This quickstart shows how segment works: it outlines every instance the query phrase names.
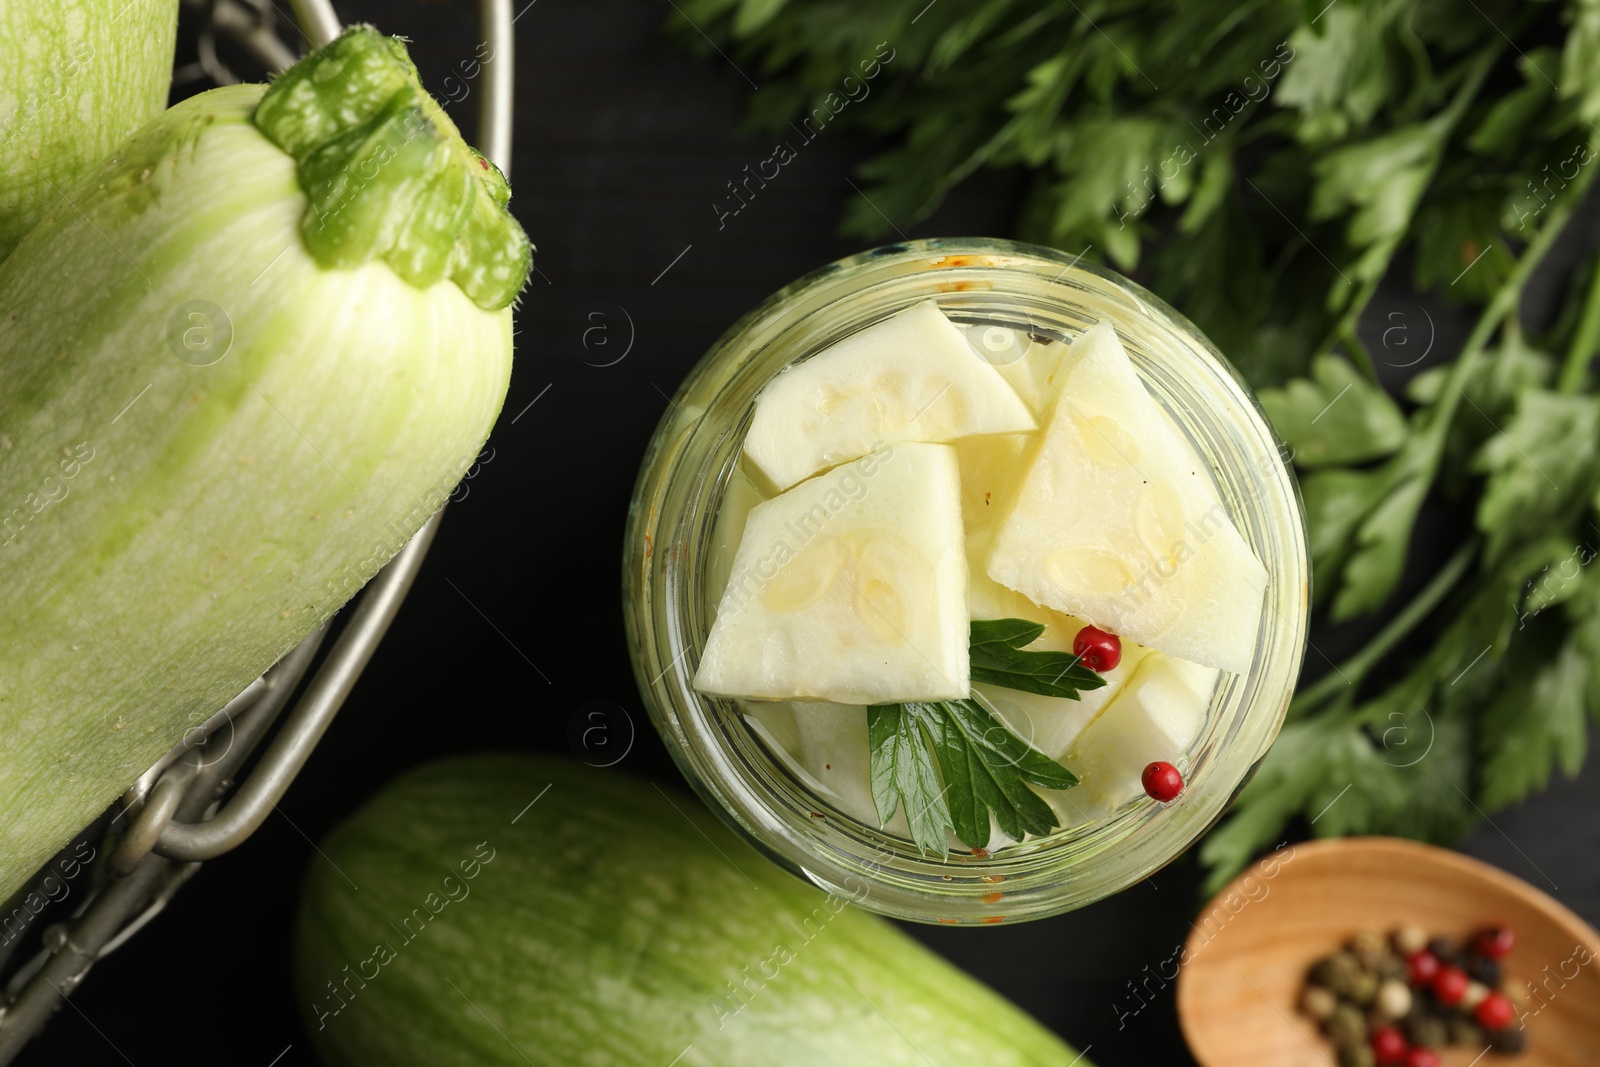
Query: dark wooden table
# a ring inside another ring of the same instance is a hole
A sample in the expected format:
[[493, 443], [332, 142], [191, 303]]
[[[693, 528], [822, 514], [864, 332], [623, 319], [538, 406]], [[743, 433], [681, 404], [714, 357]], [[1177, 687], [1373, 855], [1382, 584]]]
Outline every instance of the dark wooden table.
[[[772, 152], [767, 138], [740, 132], [752, 83], [715, 54], [702, 63], [664, 44], [658, 31], [672, 7], [658, 0], [536, 0], [516, 22], [519, 71], [513, 206], [538, 245], [537, 273], [521, 308], [516, 375], [492, 453], [451, 513], [407, 606], [347, 706], [277, 814], [238, 852], [206, 866], [163, 916], [97, 969], [22, 1062], [36, 1064], [218, 1062], [249, 1067], [314, 1063], [291, 996], [287, 948], [296, 892], [306, 865], [320, 861], [310, 843], [397, 771], [448, 752], [489, 747], [565, 750], [568, 722], [596, 698], [622, 706], [640, 731], [623, 768], [671, 779], [677, 776], [641, 709], [629, 668], [617, 600], [621, 529], [640, 454], [678, 381], [727, 324], [776, 287], [859, 246], [833, 236], [853, 167], [872, 146], [834, 131], [819, 137], [737, 216], [717, 221], [726, 183]], [[1020, 927], [978, 930], [914, 927], [912, 933], [1025, 1007], [1104, 1066], [1188, 1063], [1169, 989], [1119, 1026], [1130, 983], [1174, 952], [1199, 906], [1199, 872], [1191, 854], [1137, 888], [1073, 914]], [[1481, 829], [1463, 847], [1552, 893], [1592, 922], [1600, 922], [1600, 762]], [[478, 46], [473, 4], [340, 0], [340, 15], [409, 37], [426, 81], [437, 89]], [[1005, 234], [1015, 185], [992, 175], [968, 184], [929, 222], [894, 221], [911, 236]], [[614, 346], [601, 358], [579, 338], [602, 321]], [[1373, 309], [1380, 332], [1388, 311], [1418, 306], [1398, 293]], [[474, 97], [451, 106], [470, 138]], [[1449, 351], [1449, 309], [1431, 307]]]

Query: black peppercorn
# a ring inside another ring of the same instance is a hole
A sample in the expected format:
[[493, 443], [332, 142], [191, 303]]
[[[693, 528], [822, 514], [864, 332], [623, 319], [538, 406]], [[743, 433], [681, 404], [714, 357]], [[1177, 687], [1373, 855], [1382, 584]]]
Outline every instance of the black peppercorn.
[[1429, 941], [1428, 949], [1442, 964], [1450, 966], [1461, 966], [1463, 962], [1463, 954], [1459, 944], [1456, 940], [1445, 937], [1438, 937]]
[[1516, 1053], [1524, 1051], [1527, 1045], [1526, 1031], [1515, 1026], [1491, 1033], [1488, 1039], [1491, 1046], [1497, 1053]]
[[1456, 1014], [1456, 1008], [1442, 1003], [1431, 990], [1418, 991], [1416, 998], [1421, 1004], [1422, 1012], [1430, 1017], [1440, 1019], [1447, 1019]]
[[1476, 953], [1468, 954], [1464, 967], [1471, 978], [1492, 990], [1500, 986], [1503, 972], [1499, 963]]

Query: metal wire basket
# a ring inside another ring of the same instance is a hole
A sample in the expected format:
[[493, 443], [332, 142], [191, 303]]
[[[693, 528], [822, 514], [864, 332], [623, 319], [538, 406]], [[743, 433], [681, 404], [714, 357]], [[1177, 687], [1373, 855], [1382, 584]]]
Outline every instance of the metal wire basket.
[[[300, 685], [331, 628], [320, 628], [164, 756], [14, 896], [0, 920], [0, 1063], [9, 1064], [85, 977], [95, 962], [116, 950], [158, 914], [201, 865], [237, 847], [262, 824], [289, 787], [347, 697], [396, 614], [437, 531], [442, 512], [435, 514], [361, 593], [320, 666], [303, 689]], [[174, 73], [178, 83], [204, 76], [222, 84], [238, 80], [217, 54], [217, 40], [225, 39], [268, 71], [280, 70], [298, 58], [277, 33], [275, 0], [183, 0], [202, 17], [197, 62]], [[481, 59], [478, 148], [509, 174], [514, 60], [511, 0], [477, 0], [488, 57]], [[295, 24], [307, 47], [321, 47], [339, 34], [341, 25], [328, 0], [290, 0]], [[89, 867], [86, 890], [57, 896], [49, 887], [68, 868]], [[282, 717], [282, 722], [245, 778], [236, 784], [234, 778]], [[281, 714], [298, 690], [300, 695], [286, 715]], [[56, 905], [32, 909], [33, 899]]]

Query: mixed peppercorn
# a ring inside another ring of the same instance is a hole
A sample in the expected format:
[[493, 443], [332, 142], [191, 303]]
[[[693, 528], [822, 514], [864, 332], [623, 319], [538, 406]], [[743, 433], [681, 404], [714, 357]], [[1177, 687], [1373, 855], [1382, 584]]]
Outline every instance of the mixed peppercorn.
[[1522, 1052], [1527, 1039], [1511, 1000], [1502, 992], [1502, 962], [1515, 945], [1515, 933], [1507, 926], [1481, 931], [1463, 943], [1446, 937], [1430, 938], [1422, 928], [1408, 924], [1387, 936], [1368, 930], [1353, 937], [1343, 949], [1314, 963], [1301, 999], [1301, 1009], [1318, 1023], [1337, 1048], [1340, 1067], [1440, 1067], [1439, 1048], [1465, 1044], [1504, 1053]]

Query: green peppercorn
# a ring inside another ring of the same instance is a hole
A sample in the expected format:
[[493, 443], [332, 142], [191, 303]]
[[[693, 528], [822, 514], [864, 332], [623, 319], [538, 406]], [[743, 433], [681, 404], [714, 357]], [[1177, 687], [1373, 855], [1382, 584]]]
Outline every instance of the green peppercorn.
[[1387, 950], [1387, 940], [1375, 930], [1366, 930], [1357, 934], [1349, 943], [1349, 949], [1356, 957], [1365, 971], [1375, 972], [1379, 962]]
[[1471, 1046], [1481, 1049], [1486, 1045], [1488, 1040], [1484, 1031], [1470, 1018], [1463, 1016], [1456, 1016], [1449, 1021], [1448, 1026], [1449, 1044]]
[[1502, 981], [1502, 970], [1499, 963], [1480, 954], [1472, 953], [1467, 956], [1465, 969], [1471, 978], [1492, 990], [1498, 988]]
[[1349, 998], [1363, 1007], [1370, 1007], [1375, 1001], [1382, 981], [1376, 974], [1363, 972], [1354, 982]]
[[1340, 952], [1321, 961], [1312, 972], [1312, 979], [1315, 984], [1324, 986], [1342, 997], [1354, 999], [1364, 973], [1358, 959], [1351, 952]]
[[1360, 1009], [1351, 1004], [1341, 1003], [1325, 1024], [1325, 1030], [1329, 1037], [1338, 1045], [1362, 1045], [1367, 1041], [1368, 1029], [1366, 1020]]
[[1413, 1010], [1412, 1015], [1422, 1015], [1439, 1019], [1447, 1019], [1457, 1013], [1453, 1007], [1442, 1004], [1430, 989], [1413, 989]]
[[1449, 1042], [1449, 1026], [1445, 1020], [1425, 1014], [1414, 1014], [1406, 1019], [1404, 1029], [1409, 1040], [1412, 1045], [1436, 1049], [1444, 1047]]
[[1354, 1044], [1339, 1047], [1338, 1054], [1340, 1067], [1375, 1067], [1375, 1057], [1370, 1047], [1365, 1044]]
[[1381, 979], [1396, 979], [1406, 983], [1409, 977], [1409, 968], [1404, 958], [1396, 954], [1388, 953], [1380, 959], [1377, 969], [1377, 973]]

